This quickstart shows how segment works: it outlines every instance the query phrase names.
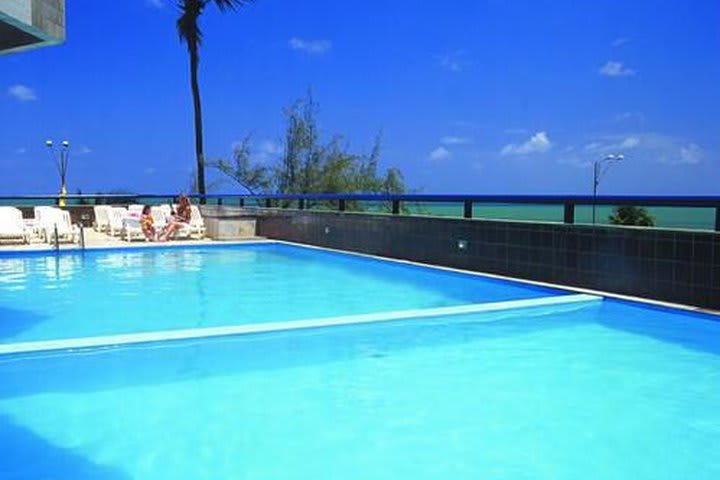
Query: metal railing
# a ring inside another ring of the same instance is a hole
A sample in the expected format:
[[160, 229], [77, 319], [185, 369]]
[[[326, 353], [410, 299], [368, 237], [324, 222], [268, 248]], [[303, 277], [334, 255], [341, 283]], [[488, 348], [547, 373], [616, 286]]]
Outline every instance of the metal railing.
[[[687, 209], [709, 209], [714, 211], [714, 222], [710, 219], [707, 228], [720, 232], [720, 196], [594, 196], [589, 195], [513, 195], [411, 194], [385, 195], [381, 194], [207, 194], [207, 195], [188, 195], [197, 202], [213, 205], [225, 205], [249, 208], [280, 208], [304, 210], [320, 207], [324, 209], [342, 212], [361, 211], [363, 202], [383, 205], [380, 210], [365, 211], [369, 213], [383, 212], [394, 215], [414, 215], [407, 205], [426, 204], [451, 204], [461, 206], [461, 214], [455, 216], [467, 219], [491, 217], [481, 215], [483, 206], [492, 205], [515, 206], [552, 206], [562, 207], [562, 223], [576, 224], [576, 208], [581, 207], [611, 207], [628, 205], [647, 207], [681, 207]], [[172, 202], [177, 196], [173, 194], [97, 194], [93, 195], [66, 195], [68, 206], [143, 203], [155, 204]], [[29, 206], [45, 204], [58, 204], [58, 195], [32, 195], [28, 196], [0, 196], [0, 205]]]

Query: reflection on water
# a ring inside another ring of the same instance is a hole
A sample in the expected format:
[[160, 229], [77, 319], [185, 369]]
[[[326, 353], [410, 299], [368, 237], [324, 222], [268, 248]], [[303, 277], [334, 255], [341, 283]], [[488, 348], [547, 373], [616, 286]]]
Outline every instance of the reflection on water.
[[276, 244], [222, 248], [177, 248], [135, 251], [89, 251], [82, 254], [39, 255], [0, 258], [0, 305], [8, 311], [24, 311], [44, 320], [11, 329], [17, 336], [2, 338], [7, 342], [81, 337], [151, 331], [295, 320], [436, 307], [547, 296], [559, 292], [470, 276]]

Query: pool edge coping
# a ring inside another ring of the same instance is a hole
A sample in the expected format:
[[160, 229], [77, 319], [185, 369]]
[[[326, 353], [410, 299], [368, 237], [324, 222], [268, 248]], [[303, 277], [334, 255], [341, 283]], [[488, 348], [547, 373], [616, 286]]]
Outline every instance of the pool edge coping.
[[164, 342], [205, 339], [267, 333], [273, 333], [343, 326], [362, 325], [436, 317], [519, 310], [553, 306], [600, 302], [604, 297], [588, 294], [576, 294], [494, 302], [374, 313], [288, 321], [187, 329], [180, 329], [113, 335], [23, 342], [0, 344], [0, 358], [17, 355], [56, 352], [62, 352]]
[[84, 248], [76, 245], [63, 245], [57, 250], [50, 246], [43, 245], [43, 247], [33, 248], [8, 249], [0, 248], [0, 257], [22, 256], [24, 254], [30, 254], [34, 255], [41, 254], [80, 254], [84, 252], [107, 251], [137, 251], [157, 249], [176, 249], [233, 246], [240, 246], [258, 244], [281, 243], [277, 240], [258, 237], [254, 238], [245, 240], [213, 241], [199, 241], [191, 243], [183, 241], [182, 243], [166, 242], [140, 242], [123, 244], [101, 245], [86, 245]]

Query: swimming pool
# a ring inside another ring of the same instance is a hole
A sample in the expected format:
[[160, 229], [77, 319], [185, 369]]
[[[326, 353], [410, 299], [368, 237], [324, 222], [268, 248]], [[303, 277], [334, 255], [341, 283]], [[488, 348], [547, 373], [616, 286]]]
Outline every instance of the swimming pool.
[[22, 342], [250, 324], [413, 310], [565, 295], [566, 291], [399, 263], [278, 243], [230, 246], [147, 248], [88, 251], [84, 253], [34, 254], [0, 253], [0, 344]]
[[[83, 254], [0, 254], [0, 463], [2, 480], [46, 478], [100, 479], [255, 478], [379, 479], [424, 478], [632, 479], [720, 478], [720, 462], [711, 453], [720, 440], [720, 324], [715, 316], [574, 294], [569, 291], [278, 243], [235, 246], [88, 251]], [[74, 348], [93, 335], [106, 335], [102, 348]], [[156, 331], [159, 336], [133, 343], [122, 338]], [[248, 334], [227, 335], [226, 325], [239, 325]], [[195, 333], [220, 328], [221, 336], [206, 339]]]
[[80, 352], [0, 356], [0, 477], [7, 480], [34, 478], [113, 479], [241, 478], [256, 479], [336, 478], [351, 479], [523, 478], [532, 479], [720, 479], [720, 461], [714, 453], [720, 439], [720, 323], [702, 315], [607, 300], [560, 308], [554, 307], [371, 324], [155, 344]]

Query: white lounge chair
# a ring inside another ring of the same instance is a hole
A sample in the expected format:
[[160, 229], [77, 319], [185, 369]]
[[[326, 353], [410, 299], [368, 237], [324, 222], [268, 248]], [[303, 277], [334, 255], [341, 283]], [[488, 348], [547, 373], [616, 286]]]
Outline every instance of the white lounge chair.
[[198, 207], [194, 205], [191, 205], [191, 219], [189, 224], [190, 232], [190, 236], [196, 236], [200, 239], [204, 238], [205, 236], [206, 229], [204, 224], [204, 220]]
[[168, 223], [169, 218], [171, 215], [170, 207], [165, 205], [161, 206], [151, 206], [151, 215], [153, 219], [156, 230], [159, 231], [163, 229]]
[[132, 214], [134, 214], [141, 215], [144, 208], [144, 205], [140, 204], [130, 204], [132, 205], [128, 205], [128, 211]]
[[36, 227], [39, 232], [40, 237], [42, 242], [49, 242], [50, 240], [46, 235], [46, 231], [47, 223], [51, 222], [54, 215], [52, 211], [55, 207], [43, 206], [37, 206], [33, 208], [34, 214], [34, 218], [36, 225]]
[[130, 242], [135, 239], [147, 240], [142, 230], [139, 216], [131, 216], [129, 215], [122, 218], [122, 236], [126, 241]]
[[107, 205], [97, 205], [93, 207], [95, 218], [94, 227], [96, 231], [101, 232], [109, 232], [110, 228], [110, 221], [109, 219], [110, 211], [112, 207]]
[[72, 224], [69, 212], [58, 208], [50, 207], [35, 207], [35, 217], [43, 233], [44, 240], [49, 243], [54, 243], [57, 231], [57, 242], [76, 242], [79, 237], [79, 228]]
[[20, 241], [24, 243], [30, 243], [30, 235], [24, 224], [22, 213], [19, 209], [12, 207], [0, 207], [0, 240], [13, 240]]
[[109, 211], [109, 234], [112, 236], [121, 236], [123, 232], [124, 227], [123, 223], [123, 219], [127, 216], [128, 211], [124, 208], [120, 207], [111, 207]]

